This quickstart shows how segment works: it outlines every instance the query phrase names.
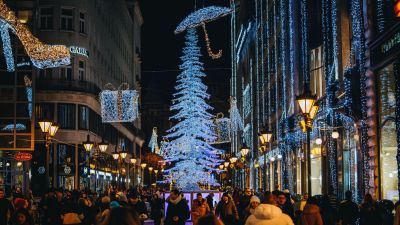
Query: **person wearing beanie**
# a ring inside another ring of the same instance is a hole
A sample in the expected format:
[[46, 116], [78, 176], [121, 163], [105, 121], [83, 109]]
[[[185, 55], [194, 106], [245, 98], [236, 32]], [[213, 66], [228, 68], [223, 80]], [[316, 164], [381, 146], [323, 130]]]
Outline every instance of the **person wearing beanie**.
[[209, 213], [210, 213], [210, 209], [206, 199], [202, 197], [202, 195], [201, 193], [197, 193], [197, 198], [193, 200], [192, 205], [192, 210], [191, 208], [192, 214], [192, 219], [193, 225], [197, 225], [198, 224], [198, 220], [199, 218], [204, 216]]
[[280, 208], [276, 206], [269, 204], [260, 204], [254, 211], [254, 213], [247, 218], [245, 225], [294, 225], [292, 220], [288, 215], [284, 214]]
[[112, 201], [110, 204], [110, 209], [116, 208], [120, 207], [120, 204], [116, 201]]
[[248, 207], [246, 207], [242, 222], [244, 223], [242, 224], [244, 224], [246, 220], [247, 220], [249, 216], [253, 214], [256, 208], [260, 205], [261, 201], [260, 200], [257, 196], [253, 195], [250, 199], [250, 203]]

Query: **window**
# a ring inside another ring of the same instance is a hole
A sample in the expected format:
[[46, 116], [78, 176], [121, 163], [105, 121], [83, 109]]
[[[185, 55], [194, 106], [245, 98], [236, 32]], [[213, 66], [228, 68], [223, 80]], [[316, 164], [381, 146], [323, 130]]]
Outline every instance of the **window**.
[[72, 81], [73, 79], [73, 58], [71, 58], [71, 64], [64, 67], [61, 67], [60, 70], [60, 79], [63, 80], [67, 80]]
[[82, 34], [86, 34], [85, 18], [85, 13], [82, 13], [81, 11], [79, 18], [79, 32]]
[[75, 129], [75, 105], [73, 104], [58, 104], [58, 122], [60, 126], [60, 128], [67, 129]]
[[317, 95], [317, 99], [323, 96], [325, 92], [325, 82], [323, 68], [323, 67], [322, 46], [320, 46], [316, 48], [311, 50], [310, 73], [310, 88], [312, 93]]
[[380, 134], [380, 162], [382, 199], [387, 199], [395, 201], [399, 200], [398, 185], [398, 172], [396, 156], [397, 152], [397, 147], [398, 145], [396, 136], [397, 136], [395, 119], [396, 99], [396, 86], [393, 64], [391, 64], [379, 72], [378, 88], [379, 94], [379, 106], [378, 108], [379, 112]]
[[78, 121], [78, 125], [79, 129], [85, 130], [89, 129], [89, 108], [85, 106], [79, 105], [78, 110], [78, 117], [79, 115]]
[[40, 8], [40, 28], [46, 30], [53, 29], [53, 8], [51, 7]]
[[54, 71], [50, 68], [45, 69], [39, 70], [39, 75], [40, 79], [52, 79], [52, 71]]
[[61, 11], [61, 30], [73, 31], [74, 30], [73, 21], [74, 21], [73, 16], [73, 9], [68, 9], [62, 8]]
[[78, 78], [80, 81], [84, 81], [85, 77], [85, 62], [83, 61], [79, 61], [78, 77]]

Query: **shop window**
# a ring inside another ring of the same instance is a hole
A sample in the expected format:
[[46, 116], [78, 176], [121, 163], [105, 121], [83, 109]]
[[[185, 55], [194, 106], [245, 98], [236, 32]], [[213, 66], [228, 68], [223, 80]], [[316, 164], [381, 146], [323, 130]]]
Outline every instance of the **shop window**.
[[58, 122], [60, 126], [60, 128], [65, 129], [75, 129], [75, 105], [73, 104], [58, 104]]
[[49, 30], [53, 29], [53, 8], [51, 7], [45, 7], [40, 9], [40, 28], [44, 30]]
[[382, 199], [389, 199], [395, 201], [399, 200], [398, 189], [398, 172], [396, 156], [397, 152], [396, 125], [394, 121], [395, 115], [395, 107], [396, 103], [395, 94], [395, 80], [393, 70], [393, 65], [390, 65], [379, 72], [379, 107], [380, 133], [380, 159], [381, 183]]
[[318, 46], [320, 47], [311, 50], [311, 54], [310, 59], [311, 59], [310, 64], [310, 88], [312, 93], [317, 95], [317, 99], [323, 96], [325, 92], [325, 82], [323, 68], [323, 67], [322, 46]]
[[315, 143], [315, 141], [312, 141], [311, 144], [311, 153], [310, 151], [311, 157], [311, 181], [312, 195], [318, 195], [322, 194], [322, 149], [321, 145]]
[[61, 30], [72, 31], [74, 30], [73, 19], [73, 9], [62, 8], [61, 11]]
[[86, 26], [85, 13], [82, 13], [81, 11], [79, 18], [79, 32], [82, 34], [86, 34]]

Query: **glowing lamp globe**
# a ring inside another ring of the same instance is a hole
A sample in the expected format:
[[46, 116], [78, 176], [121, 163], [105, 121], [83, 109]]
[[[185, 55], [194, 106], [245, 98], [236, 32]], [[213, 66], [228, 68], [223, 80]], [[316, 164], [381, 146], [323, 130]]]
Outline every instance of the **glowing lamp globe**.
[[112, 154], [113, 159], [116, 160], [119, 158], [119, 153], [117, 151], [117, 146], [115, 146], [114, 152]]
[[220, 166], [219, 164], [219, 168], [221, 171], [224, 167], [224, 165], [222, 163]]
[[322, 139], [321, 138], [317, 138], [315, 141], [316, 144], [321, 145], [322, 143]]
[[153, 167], [148, 167], [148, 169], [151, 173], [153, 171]]
[[49, 128], [48, 132], [50, 136], [50, 137], [54, 137], [59, 129], [59, 125], [56, 123], [52, 123], [50, 127]]
[[51, 121], [44, 119], [46, 120], [42, 120], [38, 122], [42, 132], [44, 133], [48, 133], [49, 130], [52, 123]]
[[303, 114], [310, 114], [311, 111], [313, 106], [316, 101], [316, 96], [311, 94], [311, 91], [306, 87], [303, 94], [300, 95], [296, 97], [296, 100], [299, 105], [301, 110]]
[[319, 108], [319, 106], [317, 102], [315, 102], [311, 108], [311, 110], [309, 114], [309, 117], [312, 119], [314, 119], [318, 112]]
[[104, 139], [101, 140], [103, 141], [98, 144], [100, 145], [98, 145], [101, 152], [106, 152], [107, 148], [108, 148], [108, 144], [104, 142]]
[[339, 132], [335, 131], [331, 133], [333, 134], [331, 135], [333, 139], [338, 139], [339, 137]]
[[142, 163], [141, 166], [143, 170], [147, 165], [146, 163]]
[[233, 156], [229, 159], [231, 163], [235, 163], [238, 159], [237, 157]]
[[272, 132], [267, 130], [263, 130], [265, 131], [260, 132], [259, 137], [261, 144], [264, 145], [270, 142], [270, 141], [272, 137]]
[[245, 143], [244, 143], [240, 151], [242, 156], [244, 157], [247, 156], [247, 155], [250, 150], [246, 145]]
[[131, 158], [130, 161], [132, 164], [136, 164], [137, 160], [136, 158]]
[[229, 162], [225, 161], [227, 162], [224, 162], [224, 166], [226, 169], [229, 165]]
[[83, 145], [86, 151], [88, 152], [93, 148], [94, 142], [90, 141], [90, 137], [91, 136], [87, 135], [87, 139], [84, 143], [83, 141]]

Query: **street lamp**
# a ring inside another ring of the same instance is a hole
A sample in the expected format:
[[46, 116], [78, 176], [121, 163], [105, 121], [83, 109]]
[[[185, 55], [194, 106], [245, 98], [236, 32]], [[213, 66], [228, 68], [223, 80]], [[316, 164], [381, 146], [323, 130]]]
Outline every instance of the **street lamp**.
[[245, 142], [241, 148], [240, 152], [241, 152], [242, 157], [246, 157], [248, 153], [250, 150], [246, 145], [246, 144]]
[[90, 141], [90, 136], [88, 133], [87, 138], [87, 139], [84, 143], [83, 141], [83, 145], [85, 149], [87, 152], [91, 151], [92, 147], [93, 149], [94, 142]]
[[159, 170], [157, 169], [154, 170], [155, 176], [155, 183], [157, 187], [158, 174]]
[[130, 162], [134, 165], [136, 165], [137, 159], [132, 157], [130, 160]]
[[124, 147], [121, 152], [119, 154], [123, 160], [124, 159], [126, 158], [128, 153], [125, 149]]
[[117, 151], [117, 146], [115, 146], [114, 153], [113, 151], [112, 156], [114, 160], [118, 160], [119, 156], [119, 153]]
[[142, 175], [141, 176], [142, 187], [144, 184], [144, 170], [147, 165], [146, 163], [141, 163], [141, 165], [140, 165], [142, 169], [141, 172]]
[[264, 150], [264, 154], [263, 175], [263, 187], [264, 191], [266, 191], [267, 183], [267, 167], [266, 152], [267, 144], [270, 143], [273, 134], [271, 130], [265, 129], [267, 130], [264, 130], [259, 133], [259, 137], [261, 145], [262, 146], [261, 149]]
[[[59, 125], [56, 123], [46, 119], [44, 119], [39, 121], [38, 122], [38, 123], [44, 136], [45, 141], [46, 153], [46, 179], [47, 179], [51, 178], [49, 176], [49, 171], [50, 153], [50, 147], [52, 142], [52, 138], [55, 137], [56, 134], [59, 129]], [[47, 186], [50, 184], [48, 180], [47, 185]]]
[[227, 168], [229, 166], [229, 162], [227, 161], [226, 161], [223, 163], [225, 168]]
[[104, 138], [102, 138], [102, 140], [98, 145], [101, 152], [106, 152], [106, 151], [108, 147], [108, 143], [104, 142]]
[[232, 164], [237, 163], [235, 162], [239, 159], [235, 156], [232, 156], [229, 160]]
[[[319, 104], [316, 104], [316, 99], [317, 101], [316, 95], [312, 95], [310, 89], [306, 86], [304, 89], [304, 93], [296, 97], [296, 100], [299, 105], [304, 118], [304, 120], [301, 124], [302, 129], [307, 133], [307, 145], [305, 153], [307, 161], [306, 164], [307, 168], [308, 190], [307, 188], [309, 196], [310, 195], [312, 194], [311, 189], [312, 191], [311, 184], [311, 165], [310, 142], [310, 133], [312, 129], [312, 121], [315, 117], [317, 113], [319, 108]], [[302, 176], [305, 177], [307, 176]]]

